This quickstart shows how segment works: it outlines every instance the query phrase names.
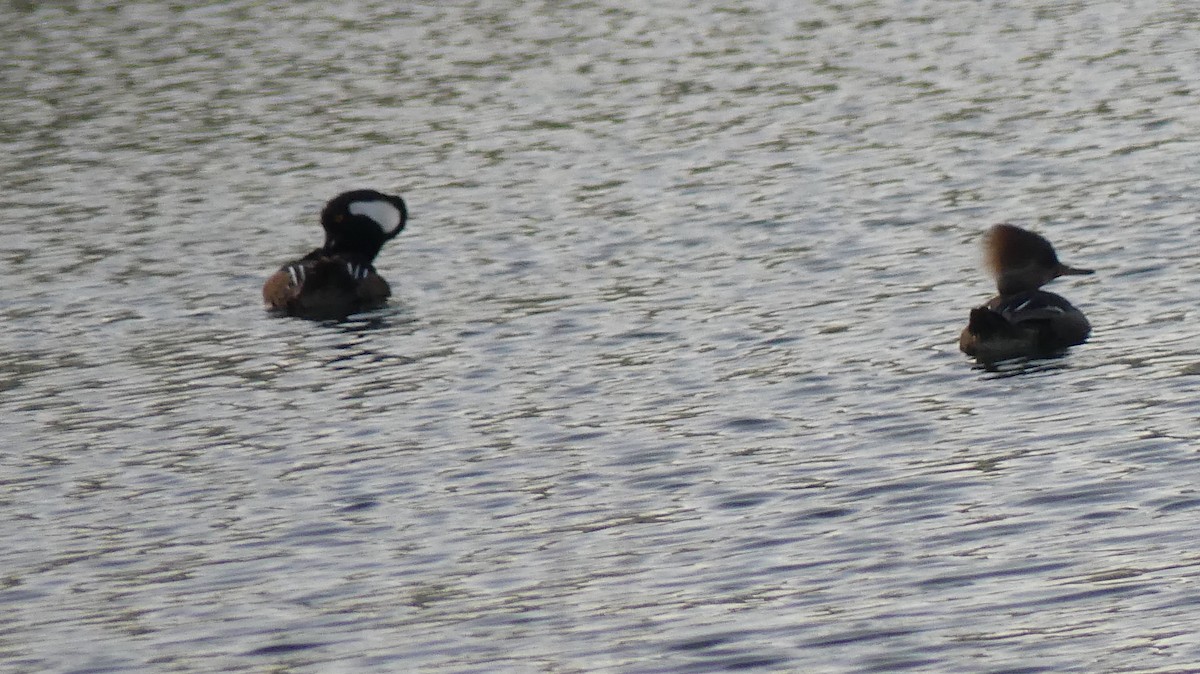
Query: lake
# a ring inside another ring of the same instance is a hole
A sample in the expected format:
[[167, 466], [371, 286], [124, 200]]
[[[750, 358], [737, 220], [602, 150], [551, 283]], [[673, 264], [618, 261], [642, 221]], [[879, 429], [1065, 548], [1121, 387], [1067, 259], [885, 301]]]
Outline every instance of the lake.
[[[1179, 672], [1200, 670], [1200, 420], [1195, 251], [1200, 10], [1186, 2], [779, 2], [454, 1], [442, 3], [12, 2], [4, 12], [0, 177], [4, 240], [0, 253], [0, 536], [0, 669], [16, 672], [711, 672]], [[1093, 338], [1059, 358], [980, 367], [956, 349], [968, 312], [995, 292], [979, 261], [982, 232], [1003, 220], [1046, 234], [1065, 262], [1098, 271], [1051, 284], [1092, 320]], [[260, 285], [281, 264], [320, 244], [319, 208], [338, 192], [364, 186], [404, 195], [412, 219], [375, 262], [396, 293], [388, 308], [333, 324], [274, 317], [262, 310]]]

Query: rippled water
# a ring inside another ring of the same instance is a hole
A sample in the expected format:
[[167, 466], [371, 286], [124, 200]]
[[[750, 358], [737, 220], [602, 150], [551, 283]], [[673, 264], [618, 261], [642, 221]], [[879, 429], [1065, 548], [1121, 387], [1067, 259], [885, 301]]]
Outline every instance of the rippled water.
[[[284, 3], [241, 1], [191, 7], [158, 3], [11, 3], [0, 26], [0, 174], [5, 244], [0, 248], [0, 403], [5, 439], [0, 456], [0, 668], [9, 671], [719, 671], [1189, 671], [1200, 668], [1200, 493], [1195, 217], [1198, 11], [1188, 2], [654, 2]], [[957, 332], [992, 284], [977, 267], [980, 232], [1003, 219], [1046, 232], [1065, 260], [1099, 272], [1054, 286], [1090, 315], [1094, 339], [1062, 358], [982, 370], [956, 351]], [[391, 308], [337, 325], [268, 317], [260, 306], [259, 285], [278, 264], [318, 244], [317, 210], [339, 190], [367, 186], [404, 193], [414, 219], [377, 262], [398, 293]]]

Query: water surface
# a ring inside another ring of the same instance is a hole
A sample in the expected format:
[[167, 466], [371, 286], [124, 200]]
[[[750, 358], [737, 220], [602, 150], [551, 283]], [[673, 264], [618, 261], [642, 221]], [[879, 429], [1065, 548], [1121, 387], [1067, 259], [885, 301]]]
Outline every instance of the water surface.
[[[568, 3], [460, 2], [419, 5], [234, 2], [175, 8], [156, 3], [14, 3], [2, 25], [0, 180], [5, 244], [0, 249], [0, 414], [5, 420], [0, 476], [0, 662], [10, 671], [807, 671], [1185, 671], [1200, 668], [1197, 380], [1195, 221], [1197, 13], [1188, 3], [770, 2], [662, 2], [646, 8], [586, 0]], [[1065, 261], [1099, 271], [1054, 285], [1091, 317], [1094, 339], [1059, 359], [980, 369], [956, 351], [966, 312], [993, 291], [977, 262], [980, 233], [1002, 219], [1045, 232]], [[277, 265], [319, 244], [318, 209], [338, 191], [367, 186], [405, 194], [413, 220], [376, 262], [397, 293], [390, 308], [335, 325], [271, 317], [260, 308], [259, 286]]]

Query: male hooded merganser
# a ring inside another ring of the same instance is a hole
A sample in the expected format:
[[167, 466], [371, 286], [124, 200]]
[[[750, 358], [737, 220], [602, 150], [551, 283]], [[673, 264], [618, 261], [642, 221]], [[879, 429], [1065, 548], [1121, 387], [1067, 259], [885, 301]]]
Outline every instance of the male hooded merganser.
[[1041, 236], [1009, 224], [992, 226], [985, 239], [987, 265], [997, 280], [998, 295], [970, 312], [969, 323], [960, 335], [959, 346], [963, 352], [982, 361], [993, 361], [1022, 356], [1049, 355], [1084, 342], [1089, 335], [1090, 326], [1084, 314], [1059, 295], [1041, 290], [1041, 286], [1060, 276], [1093, 274], [1093, 270], [1070, 267], [1060, 262], [1050, 242]]
[[299, 259], [286, 264], [265, 281], [262, 295], [269, 308], [294, 316], [319, 320], [343, 318], [351, 314], [380, 307], [391, 294], [389, 285], [374, 269], [372, 262], [384, 244], [403, 229], [407, 220], [407, 209], [402, 197], [388, 195], [372, 190], [356, 190], [341, 194], [327, 203], [321, 214], [321, 223], [325, 232], [325, 244]]

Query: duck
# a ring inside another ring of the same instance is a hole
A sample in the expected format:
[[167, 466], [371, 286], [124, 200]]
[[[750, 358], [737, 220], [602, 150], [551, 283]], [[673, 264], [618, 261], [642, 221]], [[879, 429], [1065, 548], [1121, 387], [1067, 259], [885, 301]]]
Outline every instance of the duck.
[[984, 239], [986, 265], [996, 280], [998, 294], [970, 312], [968, 323], [959, 336], [960, 351], [980, 361], [991, 362], [1013, 358], [1051, 356], [1086, 341], [1092, 328], [1085, 315], [1062, 296], [1040, 288], [1060, 276], [1091, 275], [1094, 270], [1069, 266], [1060, 261], [1051, 243], [1040, 235], [1011, 224], [997, 224], [990, 228]]
[[378, 274], [373, 264], [383, 245], [404, 230], [408, 217], [407, 207], [402, 197], [368, 189], [343, 192], [326, 203], [319, 217], [325, 233], [324, 244], [300, 258], [287, 262], [266, 279], [262, 290], [263, 300], [269, 310], [285, 315], [316, 320], [340, 320], [350, 315], [383, 307], [391, 295], [390, 284]]

